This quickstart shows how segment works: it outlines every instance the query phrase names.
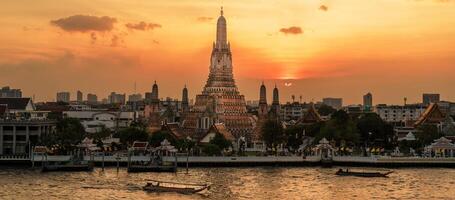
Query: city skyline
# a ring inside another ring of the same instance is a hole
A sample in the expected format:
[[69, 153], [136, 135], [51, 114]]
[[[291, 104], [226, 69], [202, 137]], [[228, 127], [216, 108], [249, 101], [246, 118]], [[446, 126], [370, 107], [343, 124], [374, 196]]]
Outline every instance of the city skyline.
[[[112, 91], [129, 94], [150, 92], [154, 79], [159, 83], [161, 97], [181, 98], [181, 91], [186, 83], [191, 100], [200, 91], [208, 74], [209, 56], [215, 33], [214, 25], [221, 5], [225, 7], [229, 29], [228, 33], [233, 55], [234, 75], [240, 91], [249, 100], [259, 100], [259, 88], [263, 79], [270, 95], [275, 84], [279, 86], [282, 102], [290, 101], [292, 95], [303, 96], [303, 101], [319, 101], [325, 97], [341, 97], [345, 104], [361, 104], [363, 94], [370, 92], [374, 95], [374, 103], [402, 104], [405, 96], [409, 103], [420, 102], [423, 93], [441, 93], [441, 100], [454, 101], [455, 95], [449, 86], [455, 84], [452, 79], [455, 47], [449, 46], [455, 39], [449, 36], [455, 32], [455, 18], [451, 12], [455, 7], [453, 1], [402, 1], [369, 3], [358, 1], [355, 7], [327, 1], [291, 2], [256, 4], [258, 3], [191, 1], [113, 2], [102, 9], [86, 5], [82, 2], [67, 1], [66, 5], [58, 5], [49, 1], [42, 1], [39, 7], [27, 7], [27, 14], [23, 14], [23, 4], [9, 1], [1, 9], [3, 17], [0, 21], [5, 31], [0, 34], [3, 46], [0, 50], [0, 85], [21, 88], [25, 96], [36, 96], [37, 101], [52, 101], [58, 91], [71, 91], [73, 98], [77, 90], [87, 93], [94, 93], [103, 99]], [[128, 11], [118, 11], [123, 6], [129, 7]], [[357, 12], [357, 16], [345, 13]], [[92, 4], [102, 4], [100, 0]], [[389, 10], [386, 14], [383, 9]]]

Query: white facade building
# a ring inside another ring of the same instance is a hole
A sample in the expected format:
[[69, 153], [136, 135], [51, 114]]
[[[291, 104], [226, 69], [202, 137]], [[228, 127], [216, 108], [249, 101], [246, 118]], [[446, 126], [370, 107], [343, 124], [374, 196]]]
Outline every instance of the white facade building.
[[396, 122], [415, 121], [419, 118], [421, 114], [425, 112], [427, 106], [420, 104], [398, 105], [389, 105], [381, 104], [376, 106], [376, 112], [384, 121], [389, 122]]
[[96, 110], [87, 110], [83, 111], [64, 111], [62, 116], [69, 118], [75, 118], [79, 119], [84, 127], [86, 132], [90, 133], [94, 133], [100, 131], [102, 127], [108, 128], [113, 131], [119, 128], [125, 128], [130, 126], [131, 122], [133, 122], [137, 117], [135, 112], [125, 111], [118, 111]]

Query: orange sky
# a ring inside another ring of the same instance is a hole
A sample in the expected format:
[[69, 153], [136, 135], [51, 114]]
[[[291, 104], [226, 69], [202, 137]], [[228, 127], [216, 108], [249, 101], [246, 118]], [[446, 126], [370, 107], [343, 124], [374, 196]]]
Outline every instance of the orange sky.
[[[302, 1], [280, 0], [234, 0], [224, 1], [202, 0], [92, 0], [88, 1], [76, 0], [57, 1], [53, 0], [2, 1], [0, 11], [0, 86], [6, 85], [23, 90], [25, 96], [35, 95], [37, 101], [54, 100], [56, 91], [70, 91], [74, 99], [76, 90], [98, 94], [99, 98], [105, 98], [109, 92], [132, 93], [136, 82], [138, 92], [150, 91], [155, 78], [159, 84], [161, 97], [169, 96], [179, 98], [184, 84], [188, 85], [191, 99], [201, 91], [207, 77], [211, 47], [215, 37], [216, 19], [219, 14], [219, 6], [224, 6], [233, 57], [235, 77], [240, 90], [248, 100], [258, 99], [260, 81], [265, 79], [270, 99], [272, 87], [276, 83], [280, 89], [281, 101], [289, 101], [292, 94], [302, 95], [305, 101], [318, 101], [323, 97], [342, 97], [345, 104], [361, 103], [363, 93], [372, 92], [374, 96], [374, 103], [401, 103], [404, 96], [408, 97], [408, 102], [419, 102], [423, 92], [438, 92], [443, 99], [455, 101], [455, 1], [447, 0], [310, 0]], [[293, 84], [288, 87], [284, 86], [285, 81]]]

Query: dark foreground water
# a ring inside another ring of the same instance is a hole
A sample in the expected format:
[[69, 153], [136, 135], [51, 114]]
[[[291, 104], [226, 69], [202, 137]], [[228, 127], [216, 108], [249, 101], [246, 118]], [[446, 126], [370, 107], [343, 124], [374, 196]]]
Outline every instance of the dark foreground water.
[[[42, 173], [37, 170], [6, 168], [0, 168], [0, 199], [137, 199], [288, 199], [455, 199], [455, 169], [441, 169], [437, 168], [425, 169], [394, 169], [395, 173], [391, 174], [389, 178], [372, 178], [338, 177], [334, 175], [336, 168], [328, 169], [304, 167], [289, 168], [279, 167], [267, 167], [261, 168], [196, 168], [190, 169], [188, 175], [183, 168], [177, 173], [144, 173], [128, 174], [123, 167], [118, 173], [116, 168], [107, 168], [103, 172], [99, 167], [92, 172], [56, 172]], [[210, 191], [192, 195], [183, 195], [172, 193], [149, 193], [142, 191], [140, 187], [144, 185], [148, 179], [175, 181], [198, 183], [211, 183], [212, 187]], [[376, 170], [365, 168], [355, 168], [359, 170]]]

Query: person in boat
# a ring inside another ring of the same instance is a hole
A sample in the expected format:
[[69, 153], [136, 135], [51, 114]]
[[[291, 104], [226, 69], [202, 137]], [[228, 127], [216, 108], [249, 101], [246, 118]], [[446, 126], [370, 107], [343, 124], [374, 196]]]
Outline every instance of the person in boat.
[[340, 167], [337, 173], [342, 173], [343, 171]]

